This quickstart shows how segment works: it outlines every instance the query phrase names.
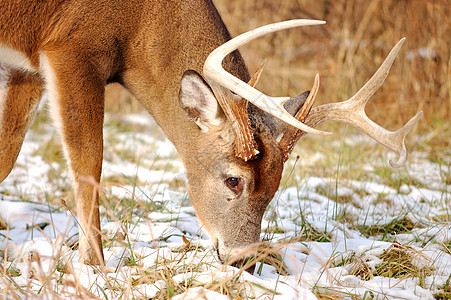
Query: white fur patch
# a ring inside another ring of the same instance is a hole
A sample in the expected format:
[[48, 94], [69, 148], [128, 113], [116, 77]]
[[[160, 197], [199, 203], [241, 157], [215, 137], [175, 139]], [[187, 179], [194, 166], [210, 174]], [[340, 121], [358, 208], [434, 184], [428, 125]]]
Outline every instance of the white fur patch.
[[13, 49], [5, 45], [0, 44], [0, 62], [6, 65], [8, 65], [14, 68], [20, 69], [32, 72], [36, 72], [37, 71], [33, 66], [27, 56], [23, 53], [19, 51]]
[[4, 65], [0, 64], [0, 136], [1, 136], [3, 124], [2, 123], [5, 107], [9, 88], [8, 85], [9, 74], [8, 70]]
[[49, 114], [59, 134], [62, 138], [63, 143], [63, 150], [64, 154], [69, 166], [71, 166], [69, 157], [67, 147], [64, 141], [64, 128], [60, 103], [60, 98], [58, 93], [57, 84], [57, 80], [56, 75], [45, 53], [41, 53], [40, 58], [40, 70], [44, 78], [45, 82], [45, 92], [48, 103], [49, 110]]

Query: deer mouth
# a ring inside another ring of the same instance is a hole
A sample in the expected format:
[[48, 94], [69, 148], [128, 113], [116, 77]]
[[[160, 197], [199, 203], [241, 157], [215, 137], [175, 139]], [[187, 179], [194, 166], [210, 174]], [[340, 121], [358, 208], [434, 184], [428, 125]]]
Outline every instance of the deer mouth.
[[221, 256], [219, 250], [219, 249], [216, 245], [216, 250], [217, 256], [221, 263], [223, 264], [227, 264], [231, 266], [235, 267], [239, 269], [244, 268], [243, 270], [251, 274], [253, 274], [255, 269], [255, 263], [252, 263], [251, 260], [253, 256], [245, 256], [238, 258], [229, 258], [230, 263], [225, 261]]
[[[244, 251], [248, 253], [243, 253], [240, 248], [236, 249], [232, 249], [226, 250], [226, 253], [221, 254], [218, 239], [215, 243], [216, 254], [219, 260], [222, 264], [229, 265], [241, 269], [248, 272], [248, 273], [253, 274], [255, 269], [255, 264], [252, 260], [256, 256], [246, 251]], [[232, 255], [237, 252], [238, 251], [238, 255]], [[241, 251], [241, 255], [239, 254]]]

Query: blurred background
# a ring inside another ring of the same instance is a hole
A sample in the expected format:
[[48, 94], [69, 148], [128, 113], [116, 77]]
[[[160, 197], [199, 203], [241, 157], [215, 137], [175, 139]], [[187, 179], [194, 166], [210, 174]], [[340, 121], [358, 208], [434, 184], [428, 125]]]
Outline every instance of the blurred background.
[[[321, 77], [321, 85], [317, 102], [321, 103], [348, 99], [372, 76], [396, 42], [403, 37], [408, 38], [402, 47], [386, 81], [367, 106], [367, 113], [376, 122], [393, 130], [405, 123], [421, 105], [425, 115], [414, 130], [419, 133], [432, 135], [429, 141], [446, 147], [450, 145], [451, 82], [451, 39], [450, 24], [451, 6], [448, 0], [288, 0], [281, 1], [266, 0], [213, 0], [233, 36], [268, 23], [297, 18], [310, 18], [328, 21], [326, 25], [301, 28], [281, 32], [261, 38], [240, 49], [252, 74], [264, 59], [268, 59], [258, 88], [273, 96], [294, 96], [311, 88], [314, 76], [318, 71]], [[141, 109], [136, 101], [118, 86], [113, 84], [108, 90], [107, 97], [124, 98], [119, 101], [107, 101], [110, 111], [133, 111]]]

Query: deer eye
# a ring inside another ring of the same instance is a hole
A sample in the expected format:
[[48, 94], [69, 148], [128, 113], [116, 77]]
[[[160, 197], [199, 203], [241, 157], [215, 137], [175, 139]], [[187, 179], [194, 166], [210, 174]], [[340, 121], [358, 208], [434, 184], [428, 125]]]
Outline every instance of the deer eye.
[[238, 194], [241, 193], [244, 184], [242, 179], [238, 177], [228, 177], [225, 181], [226, 184], [229, 189]]

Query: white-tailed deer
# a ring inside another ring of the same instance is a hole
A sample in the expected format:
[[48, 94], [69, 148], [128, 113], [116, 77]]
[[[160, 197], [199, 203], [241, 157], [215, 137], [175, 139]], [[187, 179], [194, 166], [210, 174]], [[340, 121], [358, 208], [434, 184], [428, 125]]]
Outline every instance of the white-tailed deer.
[[318, 89], [318, 75], [312, 91], [291, 99], [268, 97], [254, 88], [259, 72], [252, 79], [237, 49], [254, 38], [274, 31], [305, 25], [318, 25], [325, 22], [309, 20], [295, 20], [265, 26], [232, 39], [211, 0], [164, 1], [146, 0], [107, 1], [93, 0], [64, 1], [60, 0], [0, 0], [0, 183], [10, 173], [20, 150], [26, 132], [33, 120], [41, 98], [47, 98], [51, 116], [62, 138], [64, 150], [73, 179], [80, 229], [80, 254], [83, 261], [90, 264], [103, 264], [97, 193], [92, 181], [99, 183], [102, 169], [104, 98], [105, 84], [117, 81], [130, 91], [152, 115], [175, 146], [185, 166], [189, 184], [188, 192], [199, 219], [217, 247], [220, 259], [227, 260], [238, 249], [259, 241], [262, 214], [278, 188], [284, 164], [296, 141], [306, 133], [327, 134], [312, 128], [325, 121], [337, 121], [351, 124], [400, 155], [400, 160], [392, 166], [401, 166], [407, 158], [403, 139], [420, 117], [420, 112], [398, 131], [390, 132], [380, 127], [367, 118], [364, 112], [364, 105], [383, 82], [401, 45], [402, 39], [392, 50], [380, 68], [362, 89], [347, 101], [311, 108]]

